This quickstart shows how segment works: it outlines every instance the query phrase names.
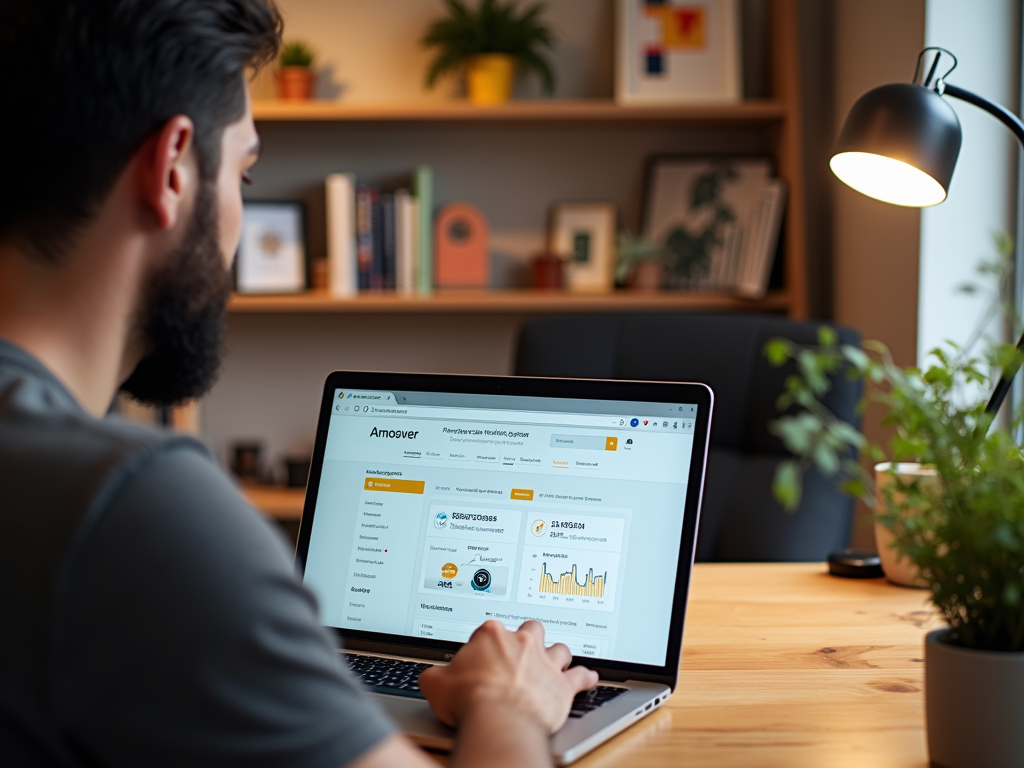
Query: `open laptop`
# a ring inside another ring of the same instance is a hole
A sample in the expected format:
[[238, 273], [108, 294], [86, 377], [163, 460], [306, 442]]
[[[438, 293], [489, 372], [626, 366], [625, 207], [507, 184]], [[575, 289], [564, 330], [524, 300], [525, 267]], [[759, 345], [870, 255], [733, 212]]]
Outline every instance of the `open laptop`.
[[455, 733], [435, 718], [419, 692], [418, 675], [427, 665], [447, 663], [480, 623], [495, 618], [513, 630], [529, 618], [544, 623], [547, 643], [565, 642], [577, 662], [600, 672], [598, 688], [577, 696], [567, 723], [551, 738], [552, 750], [558, 764], [570, 763], [663, 704], [676, 686], [714, 395], [702, 384], [337, 372], [327, 378], [296, 552], [304, 581], [319, 598], [323, 623], [335, 631], [349, 664], [405, 732], [424, 747], [450, 749]]

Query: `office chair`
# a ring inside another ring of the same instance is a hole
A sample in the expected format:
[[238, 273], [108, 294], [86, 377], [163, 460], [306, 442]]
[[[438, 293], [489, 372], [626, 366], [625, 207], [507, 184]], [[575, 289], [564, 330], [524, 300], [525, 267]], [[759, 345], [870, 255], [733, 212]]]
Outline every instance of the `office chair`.
[[[837, 489], [834, 482], [812, 470], [805, 476], [802, 502], [794, 513], [785, 513], [770, 493], [775, 466], [789, 454], [766, 426], [777, 414], [776, 401], [793, 366], [772, 367], [763, 355], [764, 344], [773, 337], [784, 337], [803, 344], [816, 344], [819, 323], [794, 321], [773, 315], [654, 313], [573, 314], [527, 321], [520, 333], [514, 371], [516, 375], [594, 378], [693, 381], [709, 384], [716, 393], [696, 559], [703, 561], [822, 561], [831, 550], [848, 546], [855, 502]], [[861, 382], [837, 376], [825, 403], [839, 417], [858, 425], [856, 406], [862, 391]], [[843, 344], [858, 344], [861, 336], [851, 329], [835, 328]]]

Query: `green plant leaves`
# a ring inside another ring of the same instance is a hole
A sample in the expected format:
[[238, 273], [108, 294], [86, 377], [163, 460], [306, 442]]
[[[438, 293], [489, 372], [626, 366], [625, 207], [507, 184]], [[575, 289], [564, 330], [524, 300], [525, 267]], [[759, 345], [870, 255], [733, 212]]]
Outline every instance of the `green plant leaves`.
[[432, 22], [420, 42], [425, 47], [438, 49], [438, 53], [429, 66], [426, 76], [426, 86], [433, 87], [438, 79], [459, 69], [467, 58], [480, 54], [496, 53], [509, 55], [515, 58], [521, 70], [536, 73], [541, 79], [545, 93], [553, 93], [556, 82], [555, 75], [548, 59], [543, 55], [542, 49], [551, 49], [557, 41], [555, 35], [542, 19], [546, 6], [542, 3], [531, 5], [520, 12], [518, 3], [513, 0], [482, 0], [475, 12], [462, 0], [445, 0], [447, 16]]

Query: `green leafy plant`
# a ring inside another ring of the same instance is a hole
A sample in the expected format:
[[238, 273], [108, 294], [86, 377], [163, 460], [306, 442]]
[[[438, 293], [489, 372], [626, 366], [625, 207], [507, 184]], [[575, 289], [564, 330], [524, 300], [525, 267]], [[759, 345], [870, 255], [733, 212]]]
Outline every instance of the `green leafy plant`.
[[[1000, 370], [1017, 371], [1024, 356], [1013, 344], [990, 344], [981, 358], [951, 343], [931, 352], [935, 362], [925, 370], [896, 366], [885, 345], [868, 341], [860, 347], [839, 344], [834, 330], [822, 328], [817, 347], [800, 346], [782, 338], [769, 341], [764, 352], [773, 364], [795, 363], [797, 372], [788, 377], [778, 407], [792, 411], [769, 425], [796, 458], [779, 465], [773, 490], [781, 505], [791, 510], [799, 504], [803, 472], [811, 466], [840, 480], [845, 490], [875, 507], [873, 480], [854, 458], [858, 450], [876, 459], [910, 460], [934, 468], [935, 478], [930, 482], [893, 473], [892, 483], [884, 486], [875, 511], [878, 520], [894, 534], [894, 548], [912, 561], [931, 588], [931, 600], [950, 626], [953, 641], [967, 648], [1004, 651], [1024, 651], [1024, 456], [1010, 435], [1022, 427], [1022, 413], [1013, 414], [1009, 428], [990, 429], [994, 417], [986, 412], [983, 394], [990, 391]], [[859, 377], [868, 382], [869, 397], [885, 409], [883, 424], [893, 431], [886, 448], [871, 444], [859, 430], [835, 417], [821, 402], [829, 390], [829, 376]], [[1006, 238], [997, 241], [1004, 257], [1013, 250]], [[989, 266], [1006, 283], [1007, 269]]]
[[444, 0], [449, 15], [432, 23], [421, 41], [425, 47], [439, 49], [425, 76], [427, 86], [432, 88], [440, 77], [458, 70], [468, 58], [482, 54], [505, 54], [513, 57], [523, 72], [535, 72], [540, 76], [546, 93], [553, 93], [555, 86], [555, 77], [549, 61], [540, 49], [553, 47], [556, 37], [541, 19], [546, 6], [541, 2], [519, 12], [518, 4], [513, 0], [503, 3], [498, 0], [481, 0], [478, 10], [474, 11], [462, 0]]
[[296, 67], [311, 68], [315, 59], [315, 53], [311, 46], [303, 41], [295, 40], [287, 42], [283, 45], [279, 56], [280, 67]]

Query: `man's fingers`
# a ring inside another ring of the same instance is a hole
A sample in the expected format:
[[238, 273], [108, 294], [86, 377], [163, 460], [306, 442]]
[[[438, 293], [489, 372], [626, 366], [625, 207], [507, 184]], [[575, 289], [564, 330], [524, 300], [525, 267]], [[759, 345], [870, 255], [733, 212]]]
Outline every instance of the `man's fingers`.
[[545, 633], [544, 626], [540, 622], [533, 620], [526, 620], [520, 627], [518, 631], [524, 633], [532, 635], [543, 645]]
[[572, 660], [572, 654], [569, 648], [564, 643], [556, 643], [547, 649], [547, 653], [549, 657], [562, 671], [568, 667]]
[[563, 673], [565, 681], [569, 684], [574, 692], [578, 692], [592, 689], [597, 685], [599, 678], [597, 673], [585, 667], [578, 666], [567, 670]]

